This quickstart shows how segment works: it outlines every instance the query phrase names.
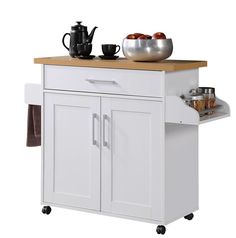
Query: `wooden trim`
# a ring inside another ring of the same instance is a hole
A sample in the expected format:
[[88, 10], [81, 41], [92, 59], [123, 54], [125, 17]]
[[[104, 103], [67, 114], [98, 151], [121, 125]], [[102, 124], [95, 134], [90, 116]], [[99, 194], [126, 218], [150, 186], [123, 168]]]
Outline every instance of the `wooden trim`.
[[116, 60], [103, 60], [96, 58], [92, 60], [83, 60], [75, 58], [71, 58], [70, 56], [59, 56], [55, 57], [35, 58], [34, 61], [35, 64], [54, 65], [70, 66], [85, 67], [103, 68], [126, 69], [142, 70], [165, 71], [173, 71], [193, 69], [207, 66], [207, 61], [177, 60], [164, 60], [160, 62], [135, 62], [128, 60], [124, 58], [120, 58]]

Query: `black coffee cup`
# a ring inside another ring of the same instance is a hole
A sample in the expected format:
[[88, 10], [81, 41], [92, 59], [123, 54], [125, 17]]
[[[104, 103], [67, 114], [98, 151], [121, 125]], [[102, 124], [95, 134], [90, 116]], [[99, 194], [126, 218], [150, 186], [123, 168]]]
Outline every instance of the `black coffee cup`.
[[[120, 51], [120, 47], [119, 45], [111, 44], [103, 44], [102, 47], [102, 51], [105, 57], [106, 56], [113, 56]], [[118, 50], [115, 49], [119, 48], [118, 49]]]
[[89, 56], [92, 50], [92, 44], [88, 43], [83, 43], [85, 44], [77, 44], [77, 48], [78, 56]]

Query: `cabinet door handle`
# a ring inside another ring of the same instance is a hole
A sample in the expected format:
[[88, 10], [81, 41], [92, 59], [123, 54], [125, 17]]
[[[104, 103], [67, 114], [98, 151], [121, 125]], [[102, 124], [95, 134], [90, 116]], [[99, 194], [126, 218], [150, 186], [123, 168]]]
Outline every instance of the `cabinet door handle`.
[[94, 84], [114, 84], [112, 85], [118, 84], [116, 81], [112, 80], [102, 80], [88, 79], [84, 79], [88, 82]]
[[92, 144], [94, 145], [98, 145], [98, 143], [96, 139], [95, 138], [95, 119], [97, 118], [97, 114], [95, 113], [93, 113], [92, 116]]
[[108, 117], [105, 113], [103, 116], [103, 145], [104, 147], [108, 147], [108, 142], [106, 140], [106, 132], [105, 128], [106, 124], [107, 123], [105, 123], [107, 119], [108, 121]]

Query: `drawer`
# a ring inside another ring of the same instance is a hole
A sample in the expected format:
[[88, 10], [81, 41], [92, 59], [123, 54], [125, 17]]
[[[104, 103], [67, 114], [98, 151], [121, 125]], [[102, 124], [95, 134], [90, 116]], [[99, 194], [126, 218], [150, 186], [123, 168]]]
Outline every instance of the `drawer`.
[[164, 79], [164, 71], [148, 71], [136, 70], [114, 69], [95, 68], [81, 67], [59, 66], [45, 65], [44, 80], [44, 89], [64, 90], [77, 91], [88, 92], [107, 93], [111, 94], [134, 95], [143, 96], [158, 97], [162, 97], [164, 89], [163, 83]]

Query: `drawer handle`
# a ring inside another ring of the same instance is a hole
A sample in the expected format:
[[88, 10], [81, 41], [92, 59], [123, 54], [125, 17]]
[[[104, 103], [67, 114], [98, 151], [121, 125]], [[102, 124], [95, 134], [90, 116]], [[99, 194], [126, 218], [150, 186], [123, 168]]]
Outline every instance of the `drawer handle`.
[[86, 79], [87, 82], [94, 84], [118, 84], [116, 81], [112, 80], [100, 80], [90, 79]]

